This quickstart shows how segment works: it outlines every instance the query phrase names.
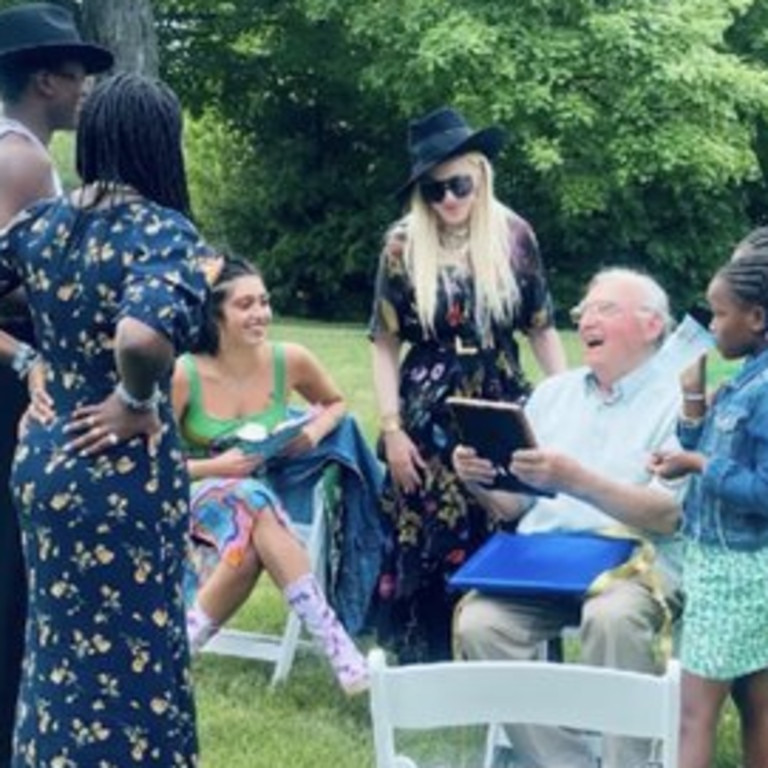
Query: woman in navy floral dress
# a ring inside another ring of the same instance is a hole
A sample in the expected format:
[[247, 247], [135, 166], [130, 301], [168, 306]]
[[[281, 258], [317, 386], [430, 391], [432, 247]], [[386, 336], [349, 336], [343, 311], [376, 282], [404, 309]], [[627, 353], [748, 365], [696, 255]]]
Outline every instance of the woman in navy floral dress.
[[[11, 485], [20, 514], [30, 590], [25, 666], [15, 732], [14, 768], [125, 768], [132, 765], [178, 768], [197, 765], [197, 747], [181, 584], [188, 526], [188, 481], [167, 395], [173, 356], [195, 334], [206, 287], [202, 266], [203, 244], [183, 212], [188, 208], [181, 145], [181, 114], [175, 95], [162, 83], [132, 75], [120, 75], [100, 83], [83, 106], [78, 133], [78, 170], [86, 186], [72, 200], [44, 201], [28, 211], [0, 236], [0, 286], [4, 292], [21, 283], [25, 287], [46, 371], [46, 388], [57, 414], [44, 424], [28, 418], [16, 456]], [[17, 361], [28, 354], [22, 345], [11, 346]]]
[[[522, 399], [530, 389], [520, 368], [515, 331], [526, 333], [539, 364], [549, 374], [565, 368], [564, 351], [553, 325], [553, 309], [533, 231], [525, 221], [494, 199], [491, 160], [502, 145], [503, 133], [495, 127], [473, 132], [458, 112], [445, 107], [411, 123], [409, 140], [413, 166], [411, 178], [401, 191], [411, 210], [389, 230], [379, 266], [370, 330], [374, 346], [375, 385], [381, 421], [381, 448], [388, 467], [382, 504], [390, 529], [384, 569], [379, 582], [376, 619], [380, 642], [392, 646], [402, 662], [448, 659], [451, 655], [451, 616], [455, 598], [446, 589], [446, 580], [489, 535], [495, 524], [464, 490], [451, 467], [450, 455], [458, 440], [445, 400], [452, 395], [510, 401]], [[409, 347], [401, 362], [401, 346]]]

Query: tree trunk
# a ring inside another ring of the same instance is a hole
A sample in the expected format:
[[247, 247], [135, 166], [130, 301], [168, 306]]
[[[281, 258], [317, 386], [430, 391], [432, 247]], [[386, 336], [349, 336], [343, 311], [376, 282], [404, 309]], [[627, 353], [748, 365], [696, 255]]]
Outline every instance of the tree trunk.
[[129, 71], [157, 77], [159, 69], [158, 45], [151, 0], [84, 0], [82, 8], [83, 29], [87, 38], [110, 49], [115, 57], [114, 71]]

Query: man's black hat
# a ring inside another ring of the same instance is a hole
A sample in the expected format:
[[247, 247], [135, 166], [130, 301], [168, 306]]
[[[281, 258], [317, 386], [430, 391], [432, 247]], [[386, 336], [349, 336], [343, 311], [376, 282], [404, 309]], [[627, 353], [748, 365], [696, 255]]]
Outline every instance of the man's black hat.
[[77, 28], [73, 15], [66, 8], [46, 3], [30, 3], [12, 7], [0, 13], [0, 66], [41, 54], [51, 58], [70, 59], [81, 63], [89, 74], [105, 71], [113, 65], [113, 56], [107, 49], [97, 45], [84, 42]]

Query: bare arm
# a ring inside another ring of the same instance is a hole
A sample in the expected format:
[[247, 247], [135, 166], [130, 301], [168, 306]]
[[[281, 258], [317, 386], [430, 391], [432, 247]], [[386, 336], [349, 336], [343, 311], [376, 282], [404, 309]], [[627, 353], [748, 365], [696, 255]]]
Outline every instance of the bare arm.
[[145, 400], [152, 395], [161, 376], [165, 374], [172, 365], [174, 358], [174, 349], [172, 344], [165, 336], [138, 320], [128, 317], [121, 319], [116, 327], [115, 342], [115, 358], [117, 370], [121, 380], [127, 391], [137, 400]]
[[315, 446], [327, 435], [335, 429], [347, 411], [347, 405], [339, 388], [328, 372], [312, 352], [303, 346], [295, 344], [285, 344], [289, 390], [295, 390], [311, 406], [319, 405], [323, 407], [323, 411], [304, 428], [312, 442]]
[[569, 495], [593, 506], [622, 523], [640, 529], [662, 533], [671, 533], [676, 527], [680, 514], [680, 506], [674, 494], [657, 487], [615, 481], [589, 469], [574, 459], [559, 453], [537, 449], [515, 451], [510, 469], [522, 480], [533, 485]]
[[52, 165], [49, 157], [27, 139], [21, 136], [12, 134], [5, 137], [0, 142], [0, 228], [7, 226], [16, 214], [34, 202], [55, 195], [52, 178]]
[[397, 337], [389, 334], [380, 334], [373, 340], [373, 365], [374, 385], [379, 413], [386, 460], [396, 485], [407, 493], [420, 486], [422, 482], [421, 470], [426, 469], [426, 463], [408, 434], [401, 428], [399, 412], [399, 364], [401, 342]]
[[165, 336], [139, 320], [125, 316], [116, 326], [114, 354], [116, 366], [120, 379], [119, 387], [98, 404], [81, 406], [74, 411], [65, 429], [72, 437], [66, 448], [87, 455], [97, 453], [138, 435], [145, 435], [150, 451], [154, 451], [161, 426], [154, 399], [160, 377], [164, 375], [173, 362], [173, 345]]
[[4, 331], [0, 330], [0, 359], [3, 363], [10, 364], [19, 348], [21, 343], [16, 338]]
[[545, 375], [549, 376], [566, 370], [568, 366], [563, 344], [557, 331], [553, 326], [547, 328], [531, 330], [528, 334], [529, 344], [540, 368]]
[[374, 386], [379, 416], [383, 418], [399, 414], [399, 372], [401, 343], [397, 337], [387, 334], [380, 334], [373, 342], [373, 370]]
[[452, 455], [452, 464], [458, 476], [477, 500], [488, 512], [492, 516], [500, 520], [511, 521], [519, 519], [531, 506], [535, 499], [526, 495], [496, 490], [491, 490], [488, 486], [493, 483], [496, 474], [493, 463], [489, 460], [479, 456], [473, 448], [463, 445], [457, 445]]

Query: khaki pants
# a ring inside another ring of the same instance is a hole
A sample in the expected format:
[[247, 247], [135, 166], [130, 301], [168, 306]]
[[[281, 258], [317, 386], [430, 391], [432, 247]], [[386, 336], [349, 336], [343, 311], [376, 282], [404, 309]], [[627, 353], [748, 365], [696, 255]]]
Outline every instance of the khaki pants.
[[[663, 611], [646, 586], [633, 580], [618, 580], [603, 592], [583, 603], [555, 597], [505, 599], [477, 594], [470, 595], [459, 606], [455, 624], [459, 649], [467, 659], [500, 659], [531, 660], [538, 657], [540, 643], [558, 636], [564, 627], [578, 625], [582, 663], [649, 673], [659, 673], [655, 639], [663, 624]], [[507, 727], [508, 736], [525, 768], [595, 768], [594, 757], [585, 740], [578, 734], [564, 729], [541, 726], [511, 725]], [[651, 743], [647, 740], [606, 736], [603, 740], [602, 768], [644, 768], [650, 757]], [[668, 590], [666, 596], [674, 617], [680, 609], [680, 594]], [[525, 695], [524, 690], [509, 695]]]

